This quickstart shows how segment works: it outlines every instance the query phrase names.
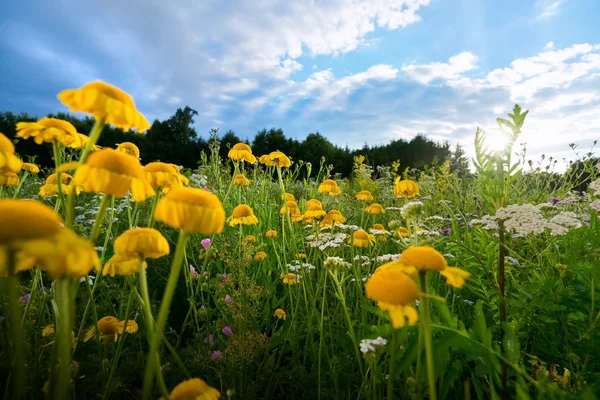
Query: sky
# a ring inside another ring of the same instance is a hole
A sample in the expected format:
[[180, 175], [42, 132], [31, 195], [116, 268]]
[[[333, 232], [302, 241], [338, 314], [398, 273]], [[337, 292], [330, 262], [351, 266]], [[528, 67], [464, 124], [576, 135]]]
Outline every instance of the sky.
[[576, 157], [569, 144], [576, 143], [581, 154], [586, 153], [600, 132], [600, 0], [199, 0], [44, 1], [19, 0], [0, 3], [0, 111], [25, 112], [38, 116], [68, 110], [55, 98], [58, 92], [100, 79], [130, 93], [138, 108], [149, 120], [169, 118], [177, 108], [188, 105], [199, 112], [194, 127], [206, 138], [210, 129], [234, 130], [239, 137], [251, 139], [261, 128], [282, 128], [287, 136], [302, 139], [317, 130], [335, 144], [355, 148], [411, 138], [421, 132], [436, 141], [462, 144], [472, 156], [474, 134], [478, 126], [496, 135], [496, 117], [505, 117], [516, 102], [530, 112], [518, 143], [527, 143], [527, 156], [535, 161], [543, 154], [561, 160]]

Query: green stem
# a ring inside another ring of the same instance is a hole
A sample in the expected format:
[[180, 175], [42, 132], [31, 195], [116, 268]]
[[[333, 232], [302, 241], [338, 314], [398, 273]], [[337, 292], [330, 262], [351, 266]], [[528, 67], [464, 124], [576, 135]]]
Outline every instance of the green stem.
[[420, 300], [420, 316], [422, 323], [426, 357], [427, 370], [429, 393], [429, 400], [436, 400], [437, 394], [435, 384], [435, 378], [432, 348], [432, 337], [429, 316], [429, 298], [427, 295], [428, 291], [427, 278], [427, 271], [419, 271], [420, 279], [419, 279], [421, 287]]
[[153, 228], [155, 221], [154, 213], [160, 196], [161, 191], [160, 188], [156, 188], [156, 193], [153, 199], [152, 207], [149, 219], [148, 226], [149, 228]]
[[143, 399], [150, 399], [154, 377], [153, 374], [153, 369], [156, 369], [156, 373], [160, 375], [160, 368], [158, 357], [159, 346], [162, 341], [164, 328], [165, 328], [170, 307], [180, 273], [185, 249], [188, 237], [187, 233], [181, 229], [179, 236], [175, 254], [170, 271], [165, 291], [162, 299], [154, 334], [153, 336], [148, 354], [148, 359], [144, 375], [143, 390]]
[[13, 195], [13, 199], [17, 198], [18, 195], [22, 186], [29, 175], [29, 171], [25, 171], [25, 172], [22, 177], [17, 188], [16, 189]]
[[56, 342], [58, 358], [58, 373], [56, 377], [56, 381], [54, 385], [54, 399], [65, 399], [71, 397], [67, 392], [69, 387], [71, 375], [71, 352], [72, 346], [71, 329], [73, 321], [72, 311], [72, 307], [74, 303], [71, 292], [71, 287], [72, 279], [69, 277], [64, 277], [55, 281], [57, 306], [59, 313], [56, 317]]
[[397, 355], [397, 338], [398, 334], [396, 329], [393, 328], [392, 333], [391, 354], [391, 358], [389, 368], [389, 374], [387, 386], [387, 400], [393, 400], [393, 383], [395, 371], [395, 367]]
[[321, 316], [319, 326], [320, 338], [319, 342], [318, 359], [318, 399], [322, 398], [321, 397], [321, 359], [323, 338], [324, 334], [323, 333], [323, 328], [324, 314], [326, 295], [326, 291], [328, 275], [325, 273], [325, 279], [324, 283], [322, 300], [321, 307]]
[[19, 295], [18, 278], [14, 271], [15, 267], [15, 253], [9, 249], [8, 252], [8, 277], [2, 279], [5, 292], [8, 297], [8, 320], [10, 328], [12, 347], [12, 359], [13, 373], [15, 377], [13, 384], [13, 398], [17, 399], [21, 398], [25, 384], [25, 350], [21, 322], [21, 306], [18, 299]]
[[149, 295], [146, 272], [144, 266], [144, 259], [141, 254], [139, 257], [139, 282], [141, 290], [143, 302], [143, 309], [146, 317], [146, 321], [147, 327], [150, 332], [150, 336], [153, 337], [154, 333], [154, 322]]
[[89, 154], [98, 140], [103, 129], [104, 125], [104, 120], [101, 118], [96, 120], [89, 135], [89, 139], [81, 154], [79, 162], [84, 164]]
[[111, 196], [107, 194], [104, 194], [95, 220], [89, 240], [94, 244], [100, 233], [106, 211], [111, 198]]

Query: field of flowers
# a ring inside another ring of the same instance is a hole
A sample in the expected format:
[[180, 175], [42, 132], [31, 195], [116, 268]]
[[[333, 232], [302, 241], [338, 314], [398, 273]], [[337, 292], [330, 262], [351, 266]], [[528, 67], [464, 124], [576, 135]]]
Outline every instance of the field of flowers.
[[[402, 160], [374, 172], [363, 157], [356, 157], [352, 178], [333, 177], [326, 159], [318, 165], [292, 160], [278, 150], [259, 157], [244, 142], [231, 147], [228, 159], [219, 159], [219, 138], [210, 138], [211, 154], [199, 154], [199, 167], [192, 171], [164, 162], [146, 160], [132, 142], [101, 149], [96, 144], [105, 124], [142, 133], [150, 126], [127, 93], [100, 81], [62, 92], [57, 96], [71, 111], [89, 113], [97, 120], [91, 132], [80, 132], [66, 121], [50, 118], [17, 124], [17, 137], [52, 149], [56, 168], [42, 171], [24, 154], [15, 154], [14, 143], [0, 133], [0, 392], [3, 398], [194, 399], [593, 399], [600, 390], [600, 307], [594, 306], [600, 280], [600, 172], [592, 151], [578, 160], [579, 167], [561, 175], [548, 173], [553, 163], [535, 168], [513, 150], [527, 116], [517, 105], [508, 120], [498, 118], [499, 132], [476, 131], [475, 174], [455, 175], [444, 162], [419, 170], [401, 169]], [[503, 135], [502, 145], [492, 149], [493, 136]]]

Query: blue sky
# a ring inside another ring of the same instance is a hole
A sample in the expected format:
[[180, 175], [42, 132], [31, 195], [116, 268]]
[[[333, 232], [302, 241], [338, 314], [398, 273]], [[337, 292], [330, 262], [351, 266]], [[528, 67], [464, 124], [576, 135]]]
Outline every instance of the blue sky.
[[171, 2], [161, 0], [87, 1], [2, 1], [0, 20], [0, 110], [42, 115], [66, 109], [55, 97], [58, 92], [99, 78], [131, 93], [139, 110], [150, 119], [167, 117], [186, 104], [199, 111], [195, 128], [204, 136], [210, 128], [233, 129], [240, 137], [251, 139], [260, 128], [281, 127], [287, 135], [301, 139], [311, 132], [319, 131], [337, 145], [356, 147], [425, 134], [436, 140], [462, 144], [471, 152], [475, 127], [494, 128], [495, 117], [504, 115], [517, 102], [532, 111], [522, 138], [532, 159], [543, 154], [573, 158], [567, 143], [576, 142], [585, 150], [600, 134], [600, 0], [246, 0], [182, 0]]

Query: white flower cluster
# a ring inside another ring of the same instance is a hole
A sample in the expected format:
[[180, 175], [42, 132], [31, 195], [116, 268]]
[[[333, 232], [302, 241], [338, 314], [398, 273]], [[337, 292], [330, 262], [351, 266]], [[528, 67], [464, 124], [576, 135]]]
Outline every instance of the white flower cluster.
[[369, 257], [367, 256], [360, 255], [356, 255], [354, 258], [354, 261], [360, 262], [363, 267], [367, 267], [371, 265], [371, 261]]
[[382, 347], [386, 345], [387, 344], [387, 340], [382, 338], [383, 337], [378, 337], [375, 339], [365, 339], [361, 340], [360, 345], [360, 349], [363, 354], [371, 353], [375, 353], [377, 351], [377, 347]]
[[471, 224], [475, 226], [480, 226], [485, 230], [498, 230], [499, 227], [495, 217], [487, 215], [485, 215], [480, 219], [472, 219]]
[[208, 180], [207, 176], [197, 172], [194, 172], [189, 178], [190, 182], [190, 186], [195, 187], [202, 187], [206, 186]]
[[308, 263], [302, 263], [298, 260], [295, 260], [291, 262], [293, 263], [287, 264], [287, 266], [288, 270], [292, 272], [297, 272], [303, 269], [310, 271], [315, 269], [317, 268], [313, 265]]
[[371, 228], [369, 231], [370, 233], [376, 236], [379, 235], [391, 235], [391, 233], [387, 231], [383, 230], [379, 230]]
[[400, 211], [403, 209], [400, 207], [396, 207], [390, 206], [392, 207], [386, 207], [385, 210], [388, 211]]
[[431, 230], [420, 230], [422, 231], [417, 231], [417, 235], [432, 236], [439, 236], [441, 235], [440, 232]]
[[376, 258], [376, 262], [380, 264], [398, 260], [400, 256], [399, 254], [387, 254], [379, 256]]
[[348, 237], [348, 235], [342, 232], [338, 232], [333, 234], [329, 233], [322, 233], [317, 236], [313, 234], [306, 237], [306, 245], [312, 248], [318, 248], [322, 251], [328, 248], [336, 248], [341, 246], [345, 241]]
[[347, 262], [343, 259], [340, 257], [327, 257], [324, 262], [324, 266], [325, 268], [334, 270], [339, 269], [349, 269], [351, 266], [351, 264]]
[[588, 188], [588, 193], [592, 191], [594, 192], [593, 195], [596, 196], [600, 196], [600, 179], [599, 179], [590, 183], [590, 184]]

